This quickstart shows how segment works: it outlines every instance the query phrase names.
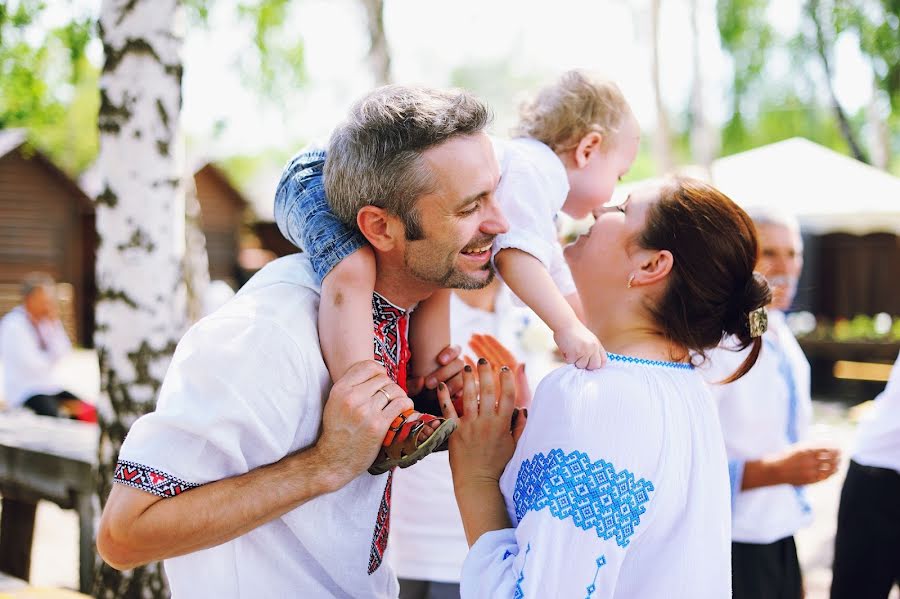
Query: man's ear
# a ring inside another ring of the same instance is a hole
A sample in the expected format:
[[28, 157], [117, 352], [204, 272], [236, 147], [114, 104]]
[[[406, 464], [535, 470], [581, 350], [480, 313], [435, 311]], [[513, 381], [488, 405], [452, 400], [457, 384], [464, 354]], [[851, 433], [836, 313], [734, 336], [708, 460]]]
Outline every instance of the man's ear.
[[357, 214], [357, 226], [362, 234], [374, 248], [383, 252], [387, 252], [396, 248], [398, 243], [406, 238], [402, 222], [382, 208], [370, 205], [361, 207]]
[[603, 141], [603, 137], [599, 132], [593, 131], [583, 136], [575, 149], [574, 159], [577, 167], [582, 168], [586, 166], [593, 154], [601, 150]]
[[634, 274], [634, 278], [632, 282], [632, 286], [650, 285], [664, 280], [670, 273], [674, 265], [674, 258], [672, 254], [669, 250], [658, 250], [650, 253], [641, 263], [639, 268]]

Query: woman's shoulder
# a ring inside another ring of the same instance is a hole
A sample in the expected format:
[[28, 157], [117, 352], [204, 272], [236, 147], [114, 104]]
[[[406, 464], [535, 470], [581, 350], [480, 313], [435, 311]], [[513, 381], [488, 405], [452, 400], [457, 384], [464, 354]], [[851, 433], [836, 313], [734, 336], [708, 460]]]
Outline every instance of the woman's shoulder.
[[588, 371], [569, 366], [563, 367], [546, 376], [537, 389], [529, 416], [536, 426], [553, 430], [562, 427], [576, 433], [583, 430], [585, 437], [592, 438], [596, 431], [605, 431], [606, 440], [623, 436], [655, 437], [659, 434], [663, 426], [659, 404], [663, 399], [655, 392], [651, 381], [644, 374], [613, 365], [609, 365], [594, 371]]
[[570, 396], [597, 401], [614, 401], [627, 397], [645, 398], [650, 395], [646, 392], [654, 377], [653, 373], [611, 362], [599, 369], [589, 371], [569, 365], [558, 368], [543, 379], [535, 393], [535, 402], [543, 396], [564, 394]]

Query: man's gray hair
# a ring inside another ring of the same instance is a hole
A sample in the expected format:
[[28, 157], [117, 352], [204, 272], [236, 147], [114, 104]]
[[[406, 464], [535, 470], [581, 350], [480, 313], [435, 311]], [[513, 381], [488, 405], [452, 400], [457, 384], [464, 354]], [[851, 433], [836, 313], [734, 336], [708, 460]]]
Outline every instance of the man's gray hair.
[[55, 281], [50, 275], [42, 272], [33, 272], [26, 275], [21, 284], [21, 294], [23, 299], [29, 296], [38, 289], [43, 289], [52, 293], [55, 291]]
[[800, 225], [797, 217], [793, 214], [783, 209], [771, 206], [756, 205], [747, 207], [746, 211], [756, 226], [774, 225], [783, 226], [798, 232], [800, 231]]
[[376, 89], [354, 105], [347, 120], [337, 128], [331, 136], [324, 171], [326, 195], [334, 213], [347, 224], [355, 228], [357, 213], [365, 205], [377, 206], [402, 219], [407, 239], [414, 240], [423, 238], [416, 202], [419, 197], [433, 191], [436, 184], [432, 171], [421, 161], [424, 152], [456, 136], [475, 134], [484, 130], [492, 118], [488, 107], [473, 95], [461, 90], [447, 90], [391, 85]]

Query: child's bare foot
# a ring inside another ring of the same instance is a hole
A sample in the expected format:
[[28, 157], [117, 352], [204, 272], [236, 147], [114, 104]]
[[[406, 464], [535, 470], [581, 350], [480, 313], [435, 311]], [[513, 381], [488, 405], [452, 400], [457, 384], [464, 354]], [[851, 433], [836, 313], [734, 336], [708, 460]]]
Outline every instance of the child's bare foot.
[[412, 410], [408, 410], [396, 418], [390, 427], [378, 456], [373, 464], [368, 470], [371, 474], [381, 474], [397, 466], [404, 468], [412, 465], [439, 448], [456, 428], [456, 420], [437, 417]]

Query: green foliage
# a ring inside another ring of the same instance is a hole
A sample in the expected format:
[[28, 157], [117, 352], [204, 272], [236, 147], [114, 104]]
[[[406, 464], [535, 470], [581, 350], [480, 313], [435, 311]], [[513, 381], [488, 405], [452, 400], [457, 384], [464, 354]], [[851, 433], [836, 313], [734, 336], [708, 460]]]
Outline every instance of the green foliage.
[[893, 316], [883, 313], [875, 316], [857, 315], [850, 319], [839, 319], [832, 321], [820, 319], [816, 321], [815, 328], [801, 337], [813, 340], [822, 340], [842, 342], [895, 342], [900, 341], [900, 316]]
[[861, 51], [870, 59], [878, 85], [890, 99], [893, 111], [900, 111], [900, 0], [836, 0], [834, 9], [836, 26], [841, 30], [854, 31], [859, 38]]
[[746, 93], [760, 80], [775, 36], [766, 17], [769, 0], [718, 0], [716, 5], [718, 26], [722, 48], [732, 57], [734, 69], [732, 102], [736, 112], [739, 112], [739, 103]]
[[304, 46], [301, 38], [292, 31], [287, 31], [282, 28], [292, 4], [291, 0], [256, 0], [252, 2], [242, 2], [238, 4], [238, 14], [252, 25], [253, 31], [253, 42], [256, 52], [240, 65], [247, 83], [258, 90], [263, 98], [269, 98], [274, 101], [285, 93], [289, 93], [305, 82], [304, 57]]
[[[736, 113], [722, 131], [722, 155], [727, 155], [794, 137], [804, 137], [819, 144], [843, 153], [847, 153], [847, 146], [830, 111], [823, 107], [810, 104], [801, 100], [793, 91], [777, 92], [773, 91], [759, 103], [759, 114], [748, 124], [740, 113]], [[860, 121], [863, 115], [858, 115], [856, 121]]]
[[89, 16], [77, 16], [63, 26], [46, 30], [40, 20], [47, 3], [39, 0], [21, 0], [15, 3], [7, 2], [0, 4], [0, 113], [0, 128], [26, 127], [31, 141], [47, 153], [65, 170], [74, 175], [93, 160], [97, 150], [96, 112], [98, 104], [97, 87], [97, 69], [87, 60], [86, 49], [95, 34], [94, 20]]

